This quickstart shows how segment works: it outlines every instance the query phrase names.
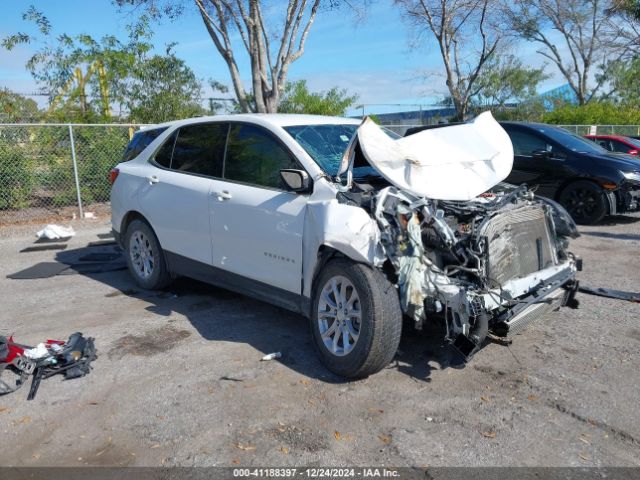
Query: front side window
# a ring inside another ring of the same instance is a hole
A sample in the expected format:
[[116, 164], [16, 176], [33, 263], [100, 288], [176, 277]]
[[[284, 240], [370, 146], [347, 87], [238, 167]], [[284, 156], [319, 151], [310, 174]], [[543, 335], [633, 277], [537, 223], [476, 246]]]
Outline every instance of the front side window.
[[535, 129], [563, 147], [573, 152], [584, 153], [591, 153], [598, 154], [607, 153], [607, 150], [593, 142], [559, 127], [547, 126], [542, 126]]
[[507, 131], [511, 139], [514, 150], [514, 155], [521, 156], [532, 156], [533, 151], [551, 151], [551, 146], [543, 139], [535, 135], [523, 131], [515, 130]]
[[229, 134], [224, 172], [225, 179], [261, 186], [273, 188], [283, 188], [279, 173], [281, 169], [300, 169], [300, 167], [285, 148], [263, 129], [252, 125], [232, 124]]
[[173, 152], [170, 168], [174, 170], [221, 178], [228, 124], [218, 123], [208, 123], [184, 126], [179, 129]]

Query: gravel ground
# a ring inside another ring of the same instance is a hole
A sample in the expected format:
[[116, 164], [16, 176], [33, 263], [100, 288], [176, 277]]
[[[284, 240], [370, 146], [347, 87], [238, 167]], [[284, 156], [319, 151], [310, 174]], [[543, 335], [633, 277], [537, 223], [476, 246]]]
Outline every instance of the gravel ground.
[[[65, 251], [17, 252], [33, 242], [33, 232], [20, 231], [0, 240], [0, 334], [14, 334], [17, 341], [34, 344], [46, 338], [65, 338], [76, 330], [95, 337], [99, 355], [91, 375], [68, 382], [56, 377], [44, 381], [35, 401], [26, 402], [27, 388], [0, 398], [0, 431], [8, 448], [0, 449], [0, 466], [127, 465], [161, 466], [266, 465], [506, 466], [640, 466], [640, 421], [638, 417], [640, 370], [640, 304], [581, 294], [579, 310], [566, 309], [531, 326], [508, 347], [490, 343], [464, 367], [455, 363], [437, 328], [404, 334], [397, 361], [378, 374], [358, 382], [343, 382], [323, 369], [314, 352], [305, 318], [245, 297], [188, 280], [180, 280], [166, 292], [147, 292], [136, 288], [126, 271], [87, 275], [63, 275], [39, 280], [9, 280], [6, 275], [40, 262], [86, 252], [88, 243], [110, 229], [104, 220], [83, 223]], [[582, 228], [582, 237], [573, 242], [572, 251], [584, 257], [585, 267], [578, 277], [586, 285], [640, 291], [640, 214], [614, 217], [604, 225]], [[260, 362], [263, 354], [282, 351], [280, 361]], [[92, 247], [91, 251], [109, 251], [108, 247]]]

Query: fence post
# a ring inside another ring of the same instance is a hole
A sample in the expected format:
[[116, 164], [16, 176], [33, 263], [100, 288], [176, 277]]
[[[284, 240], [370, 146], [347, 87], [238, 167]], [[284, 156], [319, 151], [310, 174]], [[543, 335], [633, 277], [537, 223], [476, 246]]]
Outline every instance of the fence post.
[[72, 159], [74, 175], [75, 182], [77, 195], [77, 199], [80, 217], [82, 219], [84, 218], [80, 187], [76, 156], [75, 144], [74, 140], [73, 129], [71, 124], [68, 125], [69, 133]]

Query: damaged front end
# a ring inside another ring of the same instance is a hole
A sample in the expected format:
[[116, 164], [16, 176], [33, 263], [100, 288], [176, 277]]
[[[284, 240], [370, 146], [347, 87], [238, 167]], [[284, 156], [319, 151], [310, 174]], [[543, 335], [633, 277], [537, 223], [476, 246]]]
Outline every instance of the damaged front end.
[[[575, 275], [579, 262], [567, 249], [567, 237], [576, 235], [575, 229], [566, 229], [569, 219], [565, 212], [546, 202], [538, 201], [524, 188], [507, 189], [487, 193], [469, 202], [443, 201], [418, 198], [392, 187], [384, 188], [376, 198], [373, 213], [381, 228], [381, 240], [388, 258], [396, 273], [402, 308], [419, 330], [426, 321], [437, 318], [445, 319], [446, 337], [467, 358], [481, 346], [489, 331], [498, 336], [511, 336], [543, 314], [564, 305], [578, 306], [574, 298], [577, 287]], [[559, 229], [554, 218], [563, 223]]]
[[[473, 124], [439, 129], [436, 133], [427, 131], [412, 136], [410, 145], [406, 139], [395, 140], [381, 135], [380, 129], [365, 120], [344, 160], [349, 169], [365, 160], [389, 182], [381, 188], [349, 181], [338, 196], [343, 202], [354, 203], [367, 210], [377, 223], [380, 230], [380, 242], [398, 288], [403, 311], [420, 330], [427, 321], [442, 321], [446, 328], [446, 337], [467, 359], [478, 350], [489, 333], [502, 337], [511, 336], [547, 312], [563, 306], [577, 307], [575, 274], [582, 262], [568, 251], [568, 239], [578, 237], [575, 225], [565, 210], [555, 202], [534, 196], [529, 189], [500, 183], [510, 172], [513, 153], [511, 144], [505, 133], [489, 114], [482, 114]], [[444, 161], [420, 154], [438, 141], [444, 145], [456, 136], [470, 139], [466, 148], [457, 146], [453, 152], [458, 160]]]

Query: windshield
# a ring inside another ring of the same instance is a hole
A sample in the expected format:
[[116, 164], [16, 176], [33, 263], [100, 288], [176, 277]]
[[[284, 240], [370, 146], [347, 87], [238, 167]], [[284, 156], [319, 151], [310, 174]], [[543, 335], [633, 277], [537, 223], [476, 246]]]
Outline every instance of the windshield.
[[592, 141], [579, 136], [561, 128], [544, 126], [546, 127], [539, 127], [537, 130], [546, 135], [564, 147], [574, 152], [584, 153], [605, 154], [610, 154], [610, 152]]
[[[342, 158], [350, 140], [358, 128], [358, 124], [322, 124], [318, 125], [289, 126], [284, 128], [302, 147], [317, 164], [328, 174], [334, 178], [337, 174], [341, 164]], [[373, 175], [380, 176], [371, 166], [361, 166], [353, 169], [354, 178], [361, 178]], [[400, 136], [391, 131], [384, 130], [391, 138], [400, 138]]]

